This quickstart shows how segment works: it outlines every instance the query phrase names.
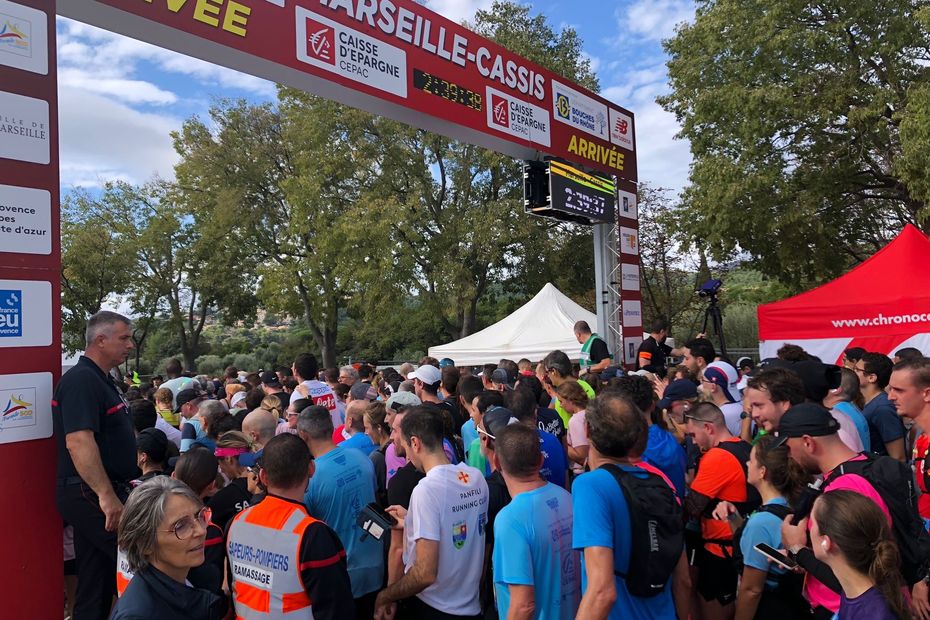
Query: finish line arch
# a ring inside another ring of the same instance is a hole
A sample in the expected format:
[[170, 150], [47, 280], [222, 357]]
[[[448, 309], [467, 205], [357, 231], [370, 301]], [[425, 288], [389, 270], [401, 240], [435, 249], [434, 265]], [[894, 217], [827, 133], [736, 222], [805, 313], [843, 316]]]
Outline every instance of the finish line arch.
[[60, 376], [61, 356], [58, 119], [55, 18], [57, 14], [252, 75], [283, 84], [424, 129], [525, 160], [555, 157], [616, 177], [621, 207], [612, 235], [617, 249], [602, 273], [623, 269], [621, 318], [625, 345], [642, 338], [641, 301], [637, 274], [639, 258], [635, 200], [637, 187], [634, 114], [410, 0], [57, 0], [0, 0], [0, 99], [0, 469], [6, 473], [7, 503], [0, 513], [0, 582], [5, 593], [4, 617], [44, 620], [61, 614], [62, 570], [61, 522], [54, 501], [56, 453], [51, 420], [52, 387]]

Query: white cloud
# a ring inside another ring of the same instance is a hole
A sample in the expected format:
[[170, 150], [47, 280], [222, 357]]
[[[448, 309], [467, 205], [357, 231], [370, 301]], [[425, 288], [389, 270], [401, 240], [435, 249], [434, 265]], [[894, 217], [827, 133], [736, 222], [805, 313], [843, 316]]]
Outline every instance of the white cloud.
[[71, 87], [116, 98], [131, 104], [143, 104], [166, 105], [176, 103], [178, 98], [174, 93], [164, 90], [149, 82], [137, 80], [114, 78], [96, 78], [87, 72], [71, 68], [62, 68], [58, 72], [59, 86]]
[[65, 18], [59, 18], [59, 38], [58, 49], [60, 66], [69, 67], [85, 73], [87, 79], [78, 83], [78, 76], [74, 73], [75, 85], [96, 92], [100, 91], [92, 85], [85, 84], [103, 78], [127, 78], [134, 74], [140, 62], [149, 62], [162, 71], [194, 78], [208, 88], [216, 86], [242, 90], [258, 96], [271, 97], [275, 95], [275, 86], [272, 82], [177, 53], [172, 51]]
[[664, 64], [658, 64], [644, 68], [631, 70], [618, 73], [622, 83], [606, 87], [601, 93], [604, 97], [627, 108], [634, 108], [636, 104], [652, 102], [657, 95], [665, 93], [668, 89], [666, 68]]
[[488, 10], [491, 6], [493, 0], [427, 0], [422, 3], [432, 10], [457, 23], [460, 23], [465, 20], [472, 21], [477, 10]]
[[680, 127], [674, 115], [665, 111], [655, 101], [657, 97], [668, 92], [667, 71], [662, 63], [620, 73], [621, 81], [602, 90], [601, 96], [633, 111], [635, 116], [638, 174], [639, 182], [646, 182], [655, 187], [664, 187], [679, 193], [687, 185], [689, 169], [692, 160], [688, 140], [675, 139]]
[[140, 112], [110, 98], [81, 89], [59, 84], [59, 108], [61, 183], [63, 187], [80, 186], [98, 186], [106, 181], [119, 179], [134, 183], [144, 183], [156, 175], [169, 179], [174, 177], [173, 167], [179, 159], [171, 144], [170, 132], [180, 128], [181, 120], [167, 116]]
[[695, 13], [695, 6], [693, 0], [636, 0], [623, 12], [618, 11], [619, 25], [621, 32], [629, 31], [649, 39], [657, 41], [671, 37], [674, 33], [675, 27], [682, 22], [693, 21]]
[[648, 183], [654, 187], [663, 187], [673, 190], [676, 194], [681, 192], [688, 183], [689, 168], [692, 160], [689, 145], [686, 140], [679, 140], [674, 137], [680, 128], [674, 115], [665, 111], [657, 104], [653, 103], [637, 108], [635, 116], [638, 174], [639, 181]]
[[276, 95], [276, 88], [273, 82], [198, 59], [168, 52], [169, 56], [160, 59], [159, 66], [164, 71], [186, 75], [194, 78], [202, 82], [207, 86], [216, 85], [226, 88], [233, 88], [249, 92], [253, 95], [272, 97]]

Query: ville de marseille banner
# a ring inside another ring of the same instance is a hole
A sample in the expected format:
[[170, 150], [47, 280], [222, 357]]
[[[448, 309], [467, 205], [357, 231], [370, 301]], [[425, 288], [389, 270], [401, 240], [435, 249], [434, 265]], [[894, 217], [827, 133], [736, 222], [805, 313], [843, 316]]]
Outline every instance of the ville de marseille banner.
[[552, 155], [611, 174], [628, 183], [637, 182], [633, 114], [409, 0], [59, 0], [57, 9], [61, 14], [225, 66], [302, 89], [365, 110], [524, 159]]

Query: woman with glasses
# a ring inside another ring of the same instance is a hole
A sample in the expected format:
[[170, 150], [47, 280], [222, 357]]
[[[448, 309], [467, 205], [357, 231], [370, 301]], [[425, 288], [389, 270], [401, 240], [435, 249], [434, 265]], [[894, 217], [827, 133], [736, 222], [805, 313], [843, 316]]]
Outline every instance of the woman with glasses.
[[204, 563], [204, 545], [210, 514], [199, 498], [186, 484], [165, 476], [160, 476], [145, 482], [131, 492], [121, 516], [118, 529], [119, 545], [134, 576], [114, 609], [110, 620], [217, 620], [225, 616], [227, 604], [223, 598], [211, 592], [188, 585], [187, 580], [189, 570]]

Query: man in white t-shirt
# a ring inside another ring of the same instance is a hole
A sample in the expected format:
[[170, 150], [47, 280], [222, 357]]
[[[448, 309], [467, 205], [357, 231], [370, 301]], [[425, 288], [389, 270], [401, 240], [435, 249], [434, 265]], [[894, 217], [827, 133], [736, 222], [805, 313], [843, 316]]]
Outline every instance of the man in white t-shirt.
[[723, 413], [727, 428], [733, 436], [739, 437], [741, 428], [741, 416], [743, 408], [738, 387], [739, 377], [735, 368], [727, 362], [717, 361], [709, 364], [703, 369], [701, 377], [702, 382], [701, 388], [704, 393], [709, 395], [713, 403], [718, 406]]
[[328, 409], [336, 427], [344, 423], [337, 402], [335, 395], [331, 387], [318, 379], [319, 369], [317, 361], [314, 355], [310, 353], [301, 353], [296, 357], [292, 367], [292, 371], [299, 384], [297, 388], [291, 394], [288, 402], [292, 403], [299, 399], [304, 398], [310, 400], [312, 404], [322, 406]]
[[400, 425], [400, 439], [407, 456], [415, 467], [426, 474], [413, 490], [408, 512], [398, 505], [387, 508], [404, 530], [404, 575], [391, 583], [377, 597], [375, 619], [393, 617], [396, 603], [400, 603], [404, 618], [430, 620], [460, 618], [477, 619], [481, 617], [479, 590], [485, 551], [485, 531], [488, 515], [488, 486], [481, 472], [464, 464], [452, 465], [443, 450], [443, 427], [441, 419], [431, 407], [413, 407], [405, 413]]

